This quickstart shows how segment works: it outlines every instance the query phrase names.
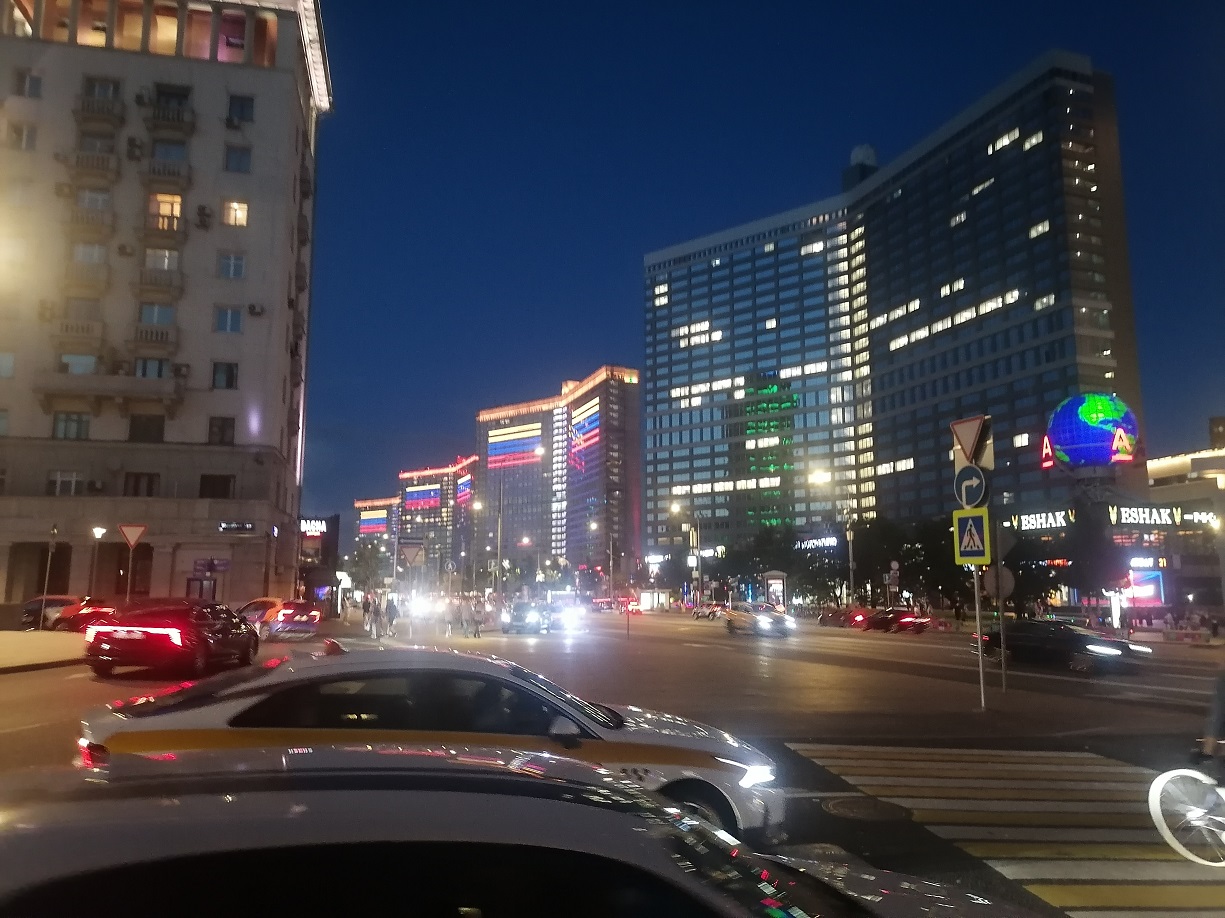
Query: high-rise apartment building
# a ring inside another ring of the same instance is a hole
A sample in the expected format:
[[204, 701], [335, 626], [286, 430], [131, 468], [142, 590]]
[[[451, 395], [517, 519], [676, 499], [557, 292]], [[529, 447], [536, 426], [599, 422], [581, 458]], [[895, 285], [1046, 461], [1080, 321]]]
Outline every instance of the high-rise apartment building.
[[[401, 559], [424, 567], [426, 582], [432, 585], [443, 583], [448, 574], [460, 575], [469, 569], [472, 553], [473, 509], [476, 491], [474, 476], [478, 467], [478, 456], [458, 457], [451, 465], [399, 472], [400, 500], [398, 532], [394, 540], [401, 549]], [[460, 581], [455, 577], [451, 585], [458, 585]]]
[[565, 381], [559, 396], [483, 410], [477, 416], [482, 472], [480, 531], [497, 537], [499, 513], [501, 517], [501, 554], [504, 559], [563, 560], [572, 565], [604, 566], [611, 552], [617, 575], [640, 556], [640, 419], [638, 371], [606, 365], [581, 381]]
[[[176, 0], [0, 0], [0, 83], [4, 96], [0, 167], [0, 599], [16, 600], [42, 590], [45, 576], [54, 591], [143, 594], [211, 593], [233, 601], [293, 590], [297, 562], [317, 121], [331, 106], [331, 90], [317, 0], [234, 0], [209, 4]], [[117, 526], [147, 525], [131, 566]]]
[[668, 510], [673, 501], [701, 515], [704, 542], [732, 544], [763, 525], [789, 522], [814, 532], [837, 519], [932, 516], [953, 509], [950, 421], [979, 414], [992, 415], [996, 458], [992, 502], [1003, 505], [1063, 505], [1073, 482], [1040, 470], [1039, 451], [1047, 415], [1064, 397], [1084, 391], [1116, 392], [1142, 419], [1112, 80], [1080, 56], [1052, 51], [881, 169], [869, 148], [856, 149], [840, 195], [645, 256], [645, 449], [647, 551], [663, 550], [685, 539]]
[[399, 497], [394, 496], [386, 498], [360, 499], [354, 501], [354, 508], [358, 515], [355, 545], [371, 544], [387, 548], [390, 552], [390, 544], [395, 538], [399, 522]]

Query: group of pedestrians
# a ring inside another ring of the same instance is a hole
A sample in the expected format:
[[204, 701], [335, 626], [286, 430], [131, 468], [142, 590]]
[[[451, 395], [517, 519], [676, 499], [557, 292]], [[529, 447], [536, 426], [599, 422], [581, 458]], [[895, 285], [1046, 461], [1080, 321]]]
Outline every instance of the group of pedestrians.
[[378, 598], [367, 595], [362, 601], [363, 619], [363, 628], [373, 639], [377, 640], [382, 636], [395, 637], [397, 633], [397, 623], [400, 616], [398, 608], [394, 600], [389, 597], [384, 605], [380, 605]]
[[456, 630], [462, 630], [463, 636], [477, 638], [481, 637], [481, 632], [484, 621], [484, 604], [480, 600], [461, 597], [449, 605], [447, 612], [446, 631], [447, 637], [452, 637]]

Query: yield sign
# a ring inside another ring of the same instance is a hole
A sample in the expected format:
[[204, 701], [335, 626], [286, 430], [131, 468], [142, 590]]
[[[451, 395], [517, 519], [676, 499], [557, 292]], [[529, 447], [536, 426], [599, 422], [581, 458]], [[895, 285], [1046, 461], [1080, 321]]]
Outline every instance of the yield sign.
[[147, 530], [147, 525], [143, 524], [125, 524], [118, 526], [120, 533], [124, 538], [130, 549], [134, 549], [135, 545], [139, 542]]
[[978, 446], [986, 416], [980, 415], [974, 417], [958, 420], [950, 424], [955, 440], [967, 460], [973, 462], [976, 457]]

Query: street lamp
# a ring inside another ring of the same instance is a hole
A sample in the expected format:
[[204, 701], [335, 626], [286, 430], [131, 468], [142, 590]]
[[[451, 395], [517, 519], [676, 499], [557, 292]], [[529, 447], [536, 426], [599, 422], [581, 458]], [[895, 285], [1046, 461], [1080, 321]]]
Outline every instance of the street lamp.
[[106, 528], [102, 527], [93, 527], [92, 531], [95, 541], [93, 545], [89, 582], [89, 594], [94, 596], [95, 590], [96, 570], [98, 554], [98, 546], [101, 539], [107, 532]]
[[[854, 533], [851, 527], [851, 520], [848, 515], [845, 525], [845, 534], [848, 551], [848, 602], [853, 608], [854, 600], [854, 575], [855, 565], [853, 553], [853, 545]], [[809, 474], [808, 481], [812, 484], [820, 486], [827, 486], [832, 483], [833, 477], [830, 471], [822, 469], [816, 469]], [[837, 515], [837, 502], [835, 498], [835, 515]]]
[[[695, 608], [700, 604], [701, 600], [703, 584], [700, 516], [696, 510], [691, 509], [689, 515], [693, 522], [694, 531], [693, 546], [696, 555], [697, 587], [695, 595]], [[675, 515], [681, 514], [683, 509], [680, 504], [674, 502], [671, 506], [671, 512]]]

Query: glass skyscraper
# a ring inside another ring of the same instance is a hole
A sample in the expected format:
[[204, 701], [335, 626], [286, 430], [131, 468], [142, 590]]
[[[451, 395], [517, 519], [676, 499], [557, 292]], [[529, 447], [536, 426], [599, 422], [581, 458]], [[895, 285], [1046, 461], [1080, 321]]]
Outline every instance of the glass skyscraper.
[[685, 538], [668, 508], [674, 501], [701, 515], [704, 546], [731, 545], [767, 524], [791, 523], [813, 536], [838, 520], [935, 516], [953, 509], [950, 421], [978, 414], [992, 415], [996, 457], [991, 501], [1015, 509], [1066, 505], [1073, 483], [1039, 469], [1039, 453], [1046, 416], [1065, 396], [1084, 391], [1116, 391], [1142, 419], [1112, 81], [1081, 56], [1052, 51], [882, 169], [869, 148], [857, 148], [838, 196], [650, 254], [645, 257], [645, 552], [663, 552]]

